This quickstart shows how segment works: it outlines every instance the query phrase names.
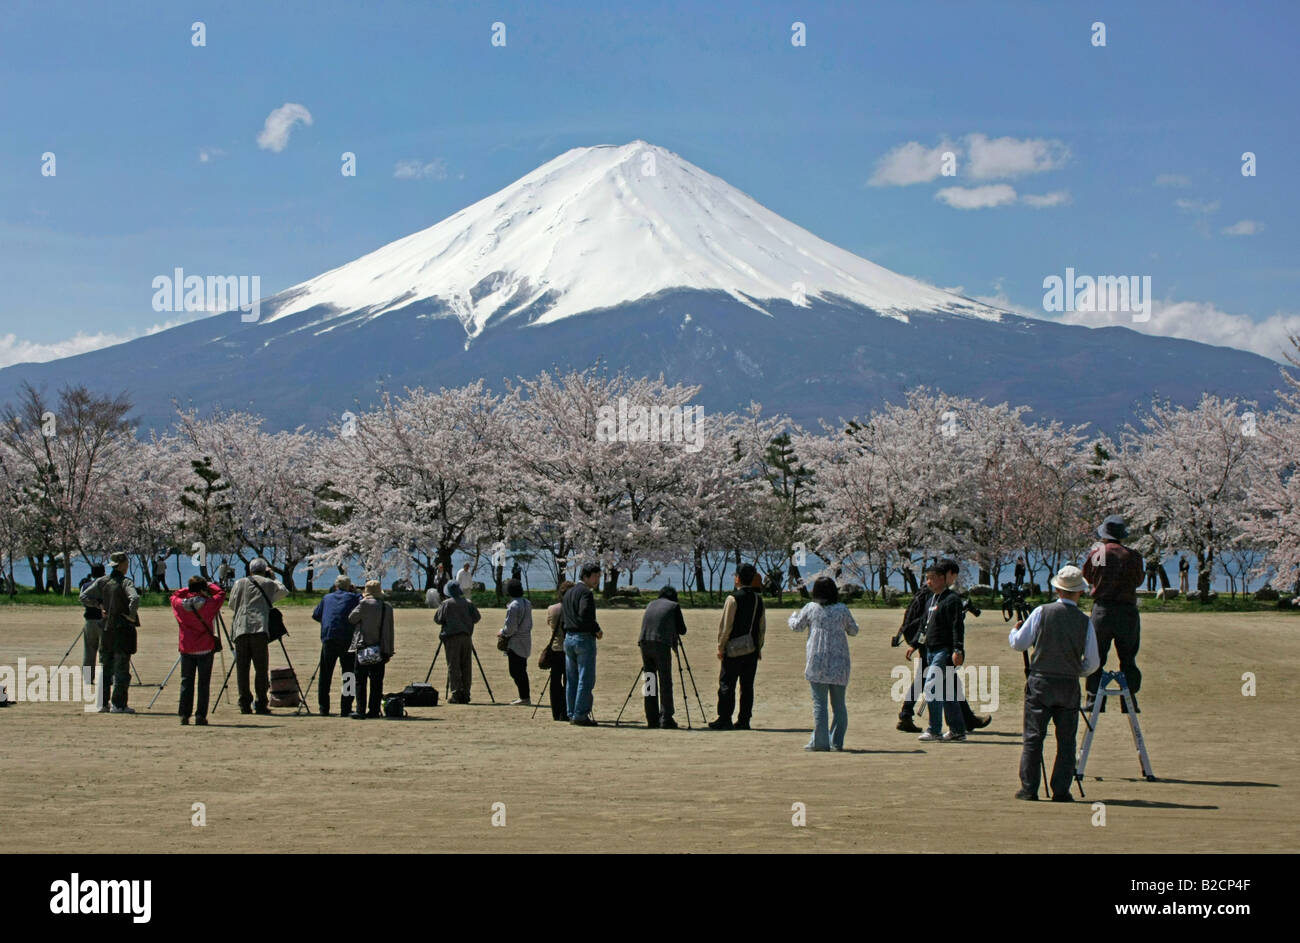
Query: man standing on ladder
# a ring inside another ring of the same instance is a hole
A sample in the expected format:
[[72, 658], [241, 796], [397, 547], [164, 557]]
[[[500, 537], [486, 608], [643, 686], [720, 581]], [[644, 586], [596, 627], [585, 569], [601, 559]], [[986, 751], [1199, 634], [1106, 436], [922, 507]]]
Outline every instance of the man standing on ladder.
[[1012, 649], [1024, 652], [1032, 647], [1025, 687], [1023, 749], [1020, 764], [1021, 788], [1015, 798], [1036, 801], [1043, 754], [1043, 743], [1049, 718], [1055, 725], [1057, 751], [1050, 780], [1052, 801], [1073, 801], [1069, 790], [1074, 779], [1079, 703], [1079, 677], [1091, 674], [1100, 664], [1096, 633], [1087, 616], [1077, 606], [1086, 585], [1080, 568], [1067, 564], [1051, 581], [1059, 600], [1035, 608], [1024, 621], [1018, 621], [1008, 637]]
[[1091, 621], [1096, 633], [1100, 663], [1086, 681], [1087, 703], [1084, 710], [1090, 712], [1113, 640], [1118, 654], [1120, 670], [1124, 673], [1135, 710], [1139, 710], [1136, 697], [1141, 684], [1141, 674], [1135, 662], [1140, 643], [1140, 623], [1136, 592], [1145, 577], [1142, 556], [1120, 543], [1129, 534], [1122, 516], [1108, 516], [1096, 532], [1101, 542], [1090, 551], [1082, 570], [1084, 579], [1090, 584], [1093, 601]]

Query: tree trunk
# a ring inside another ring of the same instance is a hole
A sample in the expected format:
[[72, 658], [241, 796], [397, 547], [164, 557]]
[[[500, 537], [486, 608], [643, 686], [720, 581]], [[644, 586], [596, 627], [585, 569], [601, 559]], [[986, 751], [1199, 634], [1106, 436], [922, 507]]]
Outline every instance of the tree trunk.
[[42, 593], [45, 591], [41, 566], [38, 559], [28, 554], [27, 559], [33, 578], [33, 591], [37, 593]]
[[306, 579], [305, 590], [309, 593], [313, 592], [314, 588], [314, 566], [309, 566], [306, 573]]
[[989, 570], [981, 563], [978, 573], [978, 579], [981, 584], [986, 585], [992, 585], [992, 576]]
[[887, 564], [882, 561], [879, 565], [878, 569], [879, 585], [879, 590], [882, 596], [887, 585], [888, 577]]
[[284, 567], [279, 571], [282, 577], [282, 581], [285, 587], [291, 594], [296, 592], [293, 575], [295, 565], [297, 561], [290, 563], [286, 563]]
[[801, 574], [798, 567], [791, 558], [788, 568], [787, 583], [793, 587], [798, 587], [798, 592], [802, 598], [811, 598], [807, 587], [800, 585]]
[[1162, 562], [1157, 568], [1157, 572], [1159, 583], [1162, 589], [1167, 589], [1171, 588], [1170, 580], [1165, 566]]
[[1212, 565], [1213, 557], [1212, 550], [1204, 549], [1198, 549], [1197, 554], [1198, 565], [1197, 586], [1199, 599], [1203, 603], [1207, 603], [1209, 599], [1211, 576], [1210, 570]]
[[703, 566], [703, 560], [702, 549], [697, 546], [694, 551], [694, 569], [696, 589], [702, 593], [706, 592], [705, 580]]
[[607, 573], [603, 591], [603, 596], [607, 599], [611, 598], [617, 590], [620, 572], [617, 568], [610, 568]]
[[504, 560], [500, 563], [492, 568], [495, 587], [495, 595], [499, 601], [503, 594]]
[[[914, 567], [910, 566], [903, 567], [903, 577], [904, 585], [908, 592], [914, 595], [918, 593], [919, 587], [916, 577]], [[910, 552], [903, 554], [904, 562], [911, 563]]]

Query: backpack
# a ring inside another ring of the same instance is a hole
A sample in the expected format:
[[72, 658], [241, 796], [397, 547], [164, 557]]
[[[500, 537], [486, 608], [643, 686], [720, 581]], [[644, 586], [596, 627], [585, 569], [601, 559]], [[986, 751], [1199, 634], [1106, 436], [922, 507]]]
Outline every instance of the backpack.
[[398, 694], [389, 694], [384, 697], [382, 707], [385, 718], [405, 718], [407, 715], [405, 709], [405, 703], [402, 695]]
[[405, 705], [413, 707], [437, 707], [439, 696], [437, 691], [431, 684], [416, 682], [410, 684], [400, 693]]

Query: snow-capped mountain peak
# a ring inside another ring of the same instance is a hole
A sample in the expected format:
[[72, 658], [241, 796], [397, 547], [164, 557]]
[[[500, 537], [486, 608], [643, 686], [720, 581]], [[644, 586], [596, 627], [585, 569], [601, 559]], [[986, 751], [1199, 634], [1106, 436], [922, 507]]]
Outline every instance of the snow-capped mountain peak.
[[764, 313], [763, 300], [781, 299], [799, 304], [837, 296], [899, 318], [912, 311], [949, 311], [998, 320], [999, 311], [891, 271], [838, 248], [772, 212], [747, 195], [668, 150], [639, 140], [620, 146], [605, 145], [570, 149], [503, 189], [440, 222], [283, 292], [269, 322], [324, 304], [332, 317], [360, 311], [373, 315], [436, 298], [460, 320], [469, 338], [479, 335], [490, 322], [522, 316], [530, 324], [548, 324], [580, 313], [620, 306], [669, 289], [720, 291]]

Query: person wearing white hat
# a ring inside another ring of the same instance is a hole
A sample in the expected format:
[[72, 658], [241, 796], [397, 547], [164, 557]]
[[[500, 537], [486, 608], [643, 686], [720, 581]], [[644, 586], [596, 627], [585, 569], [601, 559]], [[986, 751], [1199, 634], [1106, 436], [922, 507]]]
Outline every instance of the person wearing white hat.
[[1100, 663], [1096, 634], [1089, 617], [1078, 608], [1078, 599], [1088, 587], [1080, 568], [1067, 564], [1050, 581], [1058, 596], [1057, 601], [1036, 607], [1025, 620], [1018, 621], [1008, 637], [1014, 651], [1031, 651], [1025, 689], [1023, 747], [1020, 763], [1021, 788], [1015, 795], [1017, 799], [1037, 800], [1044, 739], [1049, 719], [1055, 726], [1057, 750], [1050, 780], [1053, 801], [1072, 801], [1070, 790], [1074, 776], [1076, 757], [1075, 749], [1080, 701], [1079, 678], [1090, 674]]

